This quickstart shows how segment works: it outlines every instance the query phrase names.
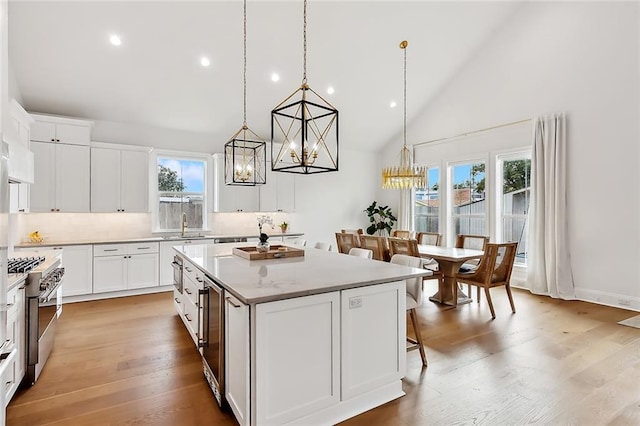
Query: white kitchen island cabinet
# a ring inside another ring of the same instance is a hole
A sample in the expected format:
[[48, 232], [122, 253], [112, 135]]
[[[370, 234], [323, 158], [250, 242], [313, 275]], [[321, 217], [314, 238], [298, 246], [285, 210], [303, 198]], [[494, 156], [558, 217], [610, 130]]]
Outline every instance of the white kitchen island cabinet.
[[425, 271], [356, 257], [310, 249], [306, 250], [305, 257], [255, 261], [249, 261], [231, 254], [232, 247], [247, 243], [177, 246], [176, 251], [224, 290], [225, 361], [223, 393], [240, 425], [335, 424], [404, 395], [401, 382], [406, 366], [406, 312], [405, 279], [425, 275]]

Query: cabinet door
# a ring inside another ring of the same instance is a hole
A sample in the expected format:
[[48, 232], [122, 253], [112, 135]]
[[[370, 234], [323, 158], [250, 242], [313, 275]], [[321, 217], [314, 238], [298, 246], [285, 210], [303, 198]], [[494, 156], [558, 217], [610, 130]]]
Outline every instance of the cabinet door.
[[237, 211], [248, 212], [255, 212], [259, 211], [259, 186], [233, 186], [236, 191], [237, 205], [236, 207]]
[[117, 212], [120, 208], [120, 151], [118, 150], [99, 148], [91, 148], [91, 212]]
[[56, 207], [58, 211], [67, 212], [90, 212], [90, 148], [86, 146], [59, 144], [55, 144], [56, 156]]
[[214, 210], [216, 212], [236, 212], [238, 208], [237, 205], [237, 197], [236, 186], [225, 184], [224, 171], [224, 158], [218, 155], [214, 155], [215, 180], [214, 178], [215, 195]]
[[121, 181], [120, 189], [121, 199], [120, 208], [126, 212], [148, 212], [148, 202], [149, 156], [147, 152], [141, 151], [129, 151], [123, 150], [121, 153]]
[[225, 381], [225, 396], [240, 426], [249, 425], [249, 405], [250, 392], [249, 381], [250, 375], [249, 314], [249, 307], [228, 294], [225, 298]]
[[259, 207], [261, 212], [273, 212], [277, 210], [277, 175], [279, 174], [272, 171], [270, 162], [267, 162], [265, 169], [266, 169], [266, 183], [259, 188]]
[[94, 257], [93, 262], [93, 292], [97, 293], [123, 290], [127, 289], [126, 257], [122, 256], [105, 256], [103, 257]]
[[290, 212], [295, 210], [295, 175], [290, 173], [277, 173], [278, 184], [277, 193], [277, 211], [288, 211]]
[[169, 285], [173, 285], [173, 271], [172, 263], [174, 258], [175, 252], [172, 248], [174, 245], [178, 245], [183, 243], [180, 241], [165, 241], [160, 243], [159, 270], [159, 285], [162, 286]]
[[405, 339], [406, 333], [406, 294], [404, 281], [363, 287], [342, 291], [341, 309], [342, 329], [341, 333], [342, 361], [342, 400], [346, 400], [388, 384], [399, 381], [404, 375], [406, 359]]
[[340, 292], [328, 293], [256, 305], [256, 337], [255, 360], [256, 388], [255, 395], [263, 395], [256, 401], [252, 400], [256, 405], [256, 424], [283, 424], [338, 403], [340, 399]]
[[30, 136], [32, 141], [47, 142], [55, 142], [56, 136], [56, 125], [53, 123], [36, 121], [30, 124]]
[[88, 146], [90, 141], [90, 127], [86, 126], [81, 126], [65, 124], [56, 124], [56, 142], [67, 144], [79, 145], [83, 145]]
[[63, 250], [63, 254], [62, 258], [65, 269], [63, 288], [63, 298], [69, 296], [92, 294], [93, 251], [91, 245], [81, 245], [79, 246], [65, 246]]
[[148, 254], [132, 255], [128, 257], [127, 276], [128, 289], [144, 288], [158, 286], [158, 253], [150, 253]]
[[18, 189], [17, 212], [26, 213], [30, 212], [29, 197], [30, 184], [22, 183], [17, 185]]
[[47, 212], [54, 211], [56, 206], [56, 195], [55, 174], [56, 168], [55, 159], [56, 145], [52, 143], [32, 142], [31, 149], [34, 154], [34, 182], [31, 186], [30, 191], [30, 208], [31, 212]]

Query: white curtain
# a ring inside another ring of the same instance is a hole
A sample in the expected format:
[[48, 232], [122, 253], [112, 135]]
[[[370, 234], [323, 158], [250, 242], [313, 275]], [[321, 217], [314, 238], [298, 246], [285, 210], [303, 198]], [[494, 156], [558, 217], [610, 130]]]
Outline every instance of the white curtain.
[[413, 205], [412, 200], [412, 189], [400, 189], [400, 199], [399, 210], [397, 218], [398, 220], [396, 229], [405, 230], [413, 230], [413, 213], [412, 209]]
[[534, 118], [533, 125], [534, 138], [532, 156], [531, 200], [529, 210], [529, 230], [527, 280], [526, 287], [533, 293], [564, 299], [575, 299], [575, 291], [571, 269], [567, 226], [566, 193], [566, 122], [564, 113]]

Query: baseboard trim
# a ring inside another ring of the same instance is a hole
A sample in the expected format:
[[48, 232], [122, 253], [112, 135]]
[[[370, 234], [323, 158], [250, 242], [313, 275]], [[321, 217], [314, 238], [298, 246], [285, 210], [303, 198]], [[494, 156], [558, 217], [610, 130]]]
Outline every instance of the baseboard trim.
[[140, 295], [171, 291], [172, 291], [174, 287], [173, 285], [166, 285], [168, 286], [163, 286], [144, 288], [120, 291], [101, 293], [95, 293], [83, 295], [71, 296], [63, 297], [63, 304], [90, 301], [114, 298]]
[[576, 288], [576, 298], [579, 300], [628, 310], [638, 312], [640, 312], [640, 298], [595, 290], [584, 289]]

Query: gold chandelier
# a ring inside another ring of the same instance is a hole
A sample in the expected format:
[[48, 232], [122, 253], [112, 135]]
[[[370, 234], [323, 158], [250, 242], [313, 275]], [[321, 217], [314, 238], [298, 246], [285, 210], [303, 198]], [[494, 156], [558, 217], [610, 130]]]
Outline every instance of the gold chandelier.
[[247, 80], [246, 75], [247, 53], [247, 23], [246, 0], [244, 0], [244, 29], [243, 33], [244, 37], [243, 50], [244, 61], [243, 76], [243, 126], [232, 137], [225, 145], [224, 167], [225, 171], [225, 184], [232, 185], [253, 186], [266, 183], [266, 175], [265, 171], [266, 157], [266, 142], [263, 140], [247, 126]]
[[406, 40], [401, 42], [399, 47], [403, 49], [404, 55], [404, 115], [403, 134], [404, 140], [403, 147], [400, 154], [400, 166], [395, 166], [387, 167], [382, 170], [382, 187], [385, 189], [401, 189], [422, 188], [426, 186], [426, 167], [413, 166], [413, 160], [411, 150], [406, 146], [407, 134], [407, 116], [406, 107], [407, 83], [406, 48], [409, 44]]
[[306, 29], [307, 25], [307, 0], [304, 0], [303, 13], [303, 77], [301, 86], [276, 106], [271, 113], [271, 167], [273, 171], [306, 174], [338, 171], [338, 110], [308, 86], [306, 69], [307, 47]]

